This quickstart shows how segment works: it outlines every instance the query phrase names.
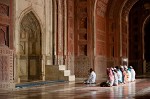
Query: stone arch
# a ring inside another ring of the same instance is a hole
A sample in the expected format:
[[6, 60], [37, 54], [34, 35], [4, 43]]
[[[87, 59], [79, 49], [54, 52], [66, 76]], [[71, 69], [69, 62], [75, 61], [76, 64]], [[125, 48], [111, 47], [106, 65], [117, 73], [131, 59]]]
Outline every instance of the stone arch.
[[[129, 27], [128, 29], [129, 25], [128, 19], [129, 21], [128, 17], [129, 19], [129, 13], [134, 4], [140, 0], [125, 0], [122, 6], [122, 8], [120, 14], [120, 25], [121, 23], [120, 29], [120, 33], [123, 33], [123, 30], [127, 30], [127, 34], [129, 34]], [[121, 55], [122, 53], [122, 48], [123, 44], [122, 46], [123, 42], [122, 40], [123, 38], [123, 34], [120, 34], [121, 42], [120, 41], [121, 51]], [[128, 24], [123, 24], [124, 19], [127, 23]], [[129, 50], [126, 52], [129, 53]]]
[[[122, 49], [123, 39], [123, 34], [122, 34], [126, 27], [127, 29], [128, 27], [128, 25], [123, 23], [123, 21], [129, 22], [128, 21], [128, 16], [129, 12], [132, 7], [138, 0], [124, 0], [126, 1], [112, 0], [114, 1], [109, 1], [109, 3], [110, 7], [108, 11], [109, 19], [115, 19], [115, 15], [116, 15], [120, 18], [117, 19], [119, 25], [117, 26], [118, 28], [117, 32], [120, 33], [119, 36], [120, 34], [119, 38], [120, 40], [119, 44], [120, 46], [119, 51], [120, 49], [120, 54], [119, 52], [120, 57], [124, 56], [123, 51], [125, 49]], [[119, 7], [114, 5], [117, 4], [117, 1], [119, 4], [119, 1], [121, 5], [119, 9], [116, 8]], [[128, 31], [127, 32], [128, 34]]]
[[[148, 23], [146, 22], [150, 20], [150, 15], [148, 15], [145, 19], [142, 26], [142, 36], [143, 42], [142, 40], [143, 46], [143, 51], [144, 51], [144, 31], [145, 25]], [[144, 56], [143, 54], [143, 58], [144, 60]], [[143, 53], [144, 53], [144, 52], [143, 52]]]
[[[115, 42], [111, 44], [110, 43], [110, 48], [108, 49], [110, 49], [108, 53], [110, 54], [110, 63], [108, 64], [116, 65], [120, 65], [120, 57], [122, 57], [122, 36], [121, 29], [122, 31], [121, 19], [122, 21], [121, 16], [122, 9], [125, 1], [125, 0], [122, 1], [118, 0], [109, 0], [107, 8], [107, 23], [109, 24], [108, 27], [108, 29], [109, 27], [108, 32], [116, 35], [118, 36], [111, 35], [109, 38], [113, 40], [107, 41], [111, 43], [111, 42]], [[117, 49], [118, 51], [118, 52], [116, 51]]]
[[122, 16], [123, 17], [127, 17], [128, 14], [129, 16], [129, 13], [134, 4], [140, 0], [126, 0], [123, 6], [122, 13], [121, 12]]
[[[44, 30], [41, 19], [40, 18], [36, 12], [32, 7], [33, 6], [30, 6], [28, 7], [22, 11], [18, 17], [17, 16], [18, 20], [16, 20], [16, 24], [17, 28], [16, 26], [15, 37], [16, 49], [16, 53], [20, 53], [18, 52], [19, 50], [19, 46], [20, 48], [19, 42], [19, 38], [17, 38], [21, 35], [19, 35], [20, 29], [20, 24], [23, 18], [27, 13], [32, 12], [34, 14], [38, 21], [40, 25], [41, 31], [42, 40], [46, 39], [44, 38], [45, 36], [44, 37], [45, 33], [44, 35]], [[42, 52], [43, 54], [43, 51]]]
[[[123, 26], [122, 22], [124, 18], [127, 22], [128, 22], [128, 17], [129, 19], [128, 15], [129, 17], [129, 13], [134, 4], [140, 0], [125, 0], [122, 6], [122, 7], [120, 15], [121, 13], [120, 18], [121, 23], [120, 21], [121, 25], [121, 30], [120, 28], [121, 34], [123, 30], [122, 26]], [[129, 32], [129, 31], [130, 30], [126, 31]], [[128, 23], [127, 24], [128, 27]], [[121, 36], [121, 38], [122, 38], [122, 37]]]
[[20, 72], [19, 76], [21, 79], [21, 81], [40, 80], [42, 79], [42, 47], [42, 39], [41, 26], [37, 18], [33, 12], [31, 11], [27, 12], [29, 13], [24, 14], [20, 21], [19, 39], [19, 43], [18, 44], [20, 45], [19, 52], [19, 56], [20, 56], [19, 60], [18, 60], [20, 64], [19, 66]]
[[[146, 43], [149, 38], [149, 35], [147, 35], [147, 31], [146, 33], [145, 28], [147, 27], [147, 23], [148, 25], [150, 21], [150, 15], [148, 15], [145, 19], [142, 25], [142, 42], [143, 56], [143, 61], [144, 59], [143, 64], [143, 73], [145, 74], [146, 73], [150, 73], [150, 64], [149, 59], [148, 61], [146, 57], [148, 56], [150, 55], [146, 52], [150, 52], [145, 50], [146, 48], [147, 50], [146, 46], [148, 46]], [[146, 41], [146, 39], [147, 39], [147, 40]], [[149, 51], [149, 48], [148, 49]], [[148, 58], [149, 58], [150, 57], [148, 57]]]
[[[150, 15], [149, 11], [147, 14], [147, 9], [145, 5], [146, 3], [150, 3], [149, 2], [148, 0], [142, 0], [144, 1], [138, 0], [134, 0], [126, 2], [126, 6], [128, 7], [124, 7], [124, 9], [122, 13], [122, 16], [123, 18], [126, 17], [128, 18], [128, 24], [130, 28], [128, 29], [129, 31], [129, 64], [133, 66], [139, 74], [141, 74], [145, 73], [146, 69], [146, 64], [149, 63], [149, 59], [147, 58], [147, 54], [149, 57], [149, 53], [145, 53], [147, 52], [145, 51], [150, 52], [145, 49], [147, 49], [149, 50], [147, 46], [148, 43], [145, 42], [147, 42], [147, 38], [144, 37], [149, 37], [149, 36], [145, 30], [146, 22], [150, 23], [149, 22], [149, 13]], [[134, 53], [132, 52], [134, 49]]]
[[[120, 9], [121, 13], [121, 14], [126, 15], [128, 15], [129, 12], [132, 7], [138, 0], [126, 0], [122, 2], [122, 8]], [[109, 13], [108, 16], [109, 14], [109, 18], [113, 18], [114, 14], [114, 11], [116, 2], [120, 2], [116, 0], [111, 0], [110, 2], [109, 0], [110, 9], [108, 13]]]
[[118, 36], [115, 37], [116, 40], [118, 40], [118, 42], [115, 42], [119, 44], [116, 44], [120, 46], [115, 46], [116, 49], [118, 49], [118, 52], [115, 53], [117, 58], [117, 60], [115, 60], [116, 64], [120, 64], [121, 58], [122, 57], [128, 57], [128, 49], [123, 47], [124, 42], [123, 39], [124, 41], [123, 33], [125, 29], [128, 34], [128, 25], [127, 25], [128, 23], [126, 25], [125, 21], [128, 22], [128, 19], [127, 15], [128, 15], [130, 10], [132, 7], [138, 0], [122, 0], [124, 1], [116, 0], [109, 0], [107, 8], [107, 15], [108, 15], [107, 19], [109, 23], [111, 28], [112, 28], [113, 32], [117, 34]]
[[[29, 6], [29, 7], [23, 10], [18, 18], [19, 18], [19, 24], [21, 22], [24, 16], [30, 12], [32, 12], [34, 14], [38, 21], [39, 21], [41, 30], [43, 31], [42, 28], [43, 30], [42, 23], [42, 22], [40, 18], [36, 12], [32, 7], [33, 6]], [[42, 31], [42, 33], [43, 33], [43, 32]]]

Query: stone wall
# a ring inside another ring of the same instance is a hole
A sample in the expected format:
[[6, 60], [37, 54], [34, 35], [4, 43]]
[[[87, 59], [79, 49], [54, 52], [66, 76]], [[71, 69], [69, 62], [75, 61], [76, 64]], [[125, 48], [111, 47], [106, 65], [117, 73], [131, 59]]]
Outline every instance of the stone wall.
[[11, 50], [6, 46], [0, 46], [0, 89], [7, 89], [5, 90], [9, 89], [13, 89], [15, 88], [14, 79], [14, 71], [13, 56], [13, 51]]
[[[33, 47], [40, 47], [39, 49], [41, 54], [40, 58], [40, 62], [42, 66], [39, 67], [41, 68], [35, 68], [41, 71], [40, 75], [42, 75], [42, 80], [44, 80], [45, 69], [45, 65], [48, 64], [48, 65], [53, 64], [53, 31], [52, 27], [53, 21], [52, 22], [53, 14], [52, 16], [53, 11], [52, 2], [53, 4], [52, 0], [15, 0], [14, 3], [14, 37], [15, 37], [14, 41], [15, 55], [15, 61], [17, 72], [15, 76], [18, 81], [16, 82], [20, 82], [19, 75], [20, 75], [19, 73], [21, 68], [20, 67], [21, 62], [20, 59], [21, 51], [20, 47], [22, 43], [20, 41], [21, 28], [22, 20], [28, 13], [32, 12], [33, 15], [37, 20], [39, 24], [40, 36], [41, 39], [38, 40], [40, 40], [39, 44], [42, 46], [39, 46], [37, 45]], [[29, 72], [28, 67], [24, 69], [23, 70], [23, 71], [28, 73]], [[25, 50], [27, 46], [25, 44]]]

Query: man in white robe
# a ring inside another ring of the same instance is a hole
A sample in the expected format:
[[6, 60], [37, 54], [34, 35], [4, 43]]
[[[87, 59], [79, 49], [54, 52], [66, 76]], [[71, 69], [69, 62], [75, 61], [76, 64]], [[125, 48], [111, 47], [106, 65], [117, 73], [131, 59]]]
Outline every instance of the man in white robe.
[[86, 79], [84, 83], [87, 84], [95, 84], [96, 82], [96, 74], [92, 68], [90, 70], [90, 74], [87, 80]]
[[135, 81], [135, 75], [136, 75], [135, 71], [132, 66], [130, 66], [131, 76], [131, 80], [132, 82]]

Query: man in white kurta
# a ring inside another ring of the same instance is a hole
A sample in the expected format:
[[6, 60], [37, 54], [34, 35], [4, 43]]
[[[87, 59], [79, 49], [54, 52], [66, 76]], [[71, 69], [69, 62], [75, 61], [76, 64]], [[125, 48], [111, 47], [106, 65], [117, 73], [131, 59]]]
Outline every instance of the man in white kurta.
[[88, 78], [84, 83], [91, 84], [97, 83], [96, 82], [96, 74], [91, 68], [90, 70], [90, 74]]
[[131, 80], [132, 82], [135, 81], [135, 75], [136, 75], [135, 71], [132, 66], [130, 66], [131, 76]]

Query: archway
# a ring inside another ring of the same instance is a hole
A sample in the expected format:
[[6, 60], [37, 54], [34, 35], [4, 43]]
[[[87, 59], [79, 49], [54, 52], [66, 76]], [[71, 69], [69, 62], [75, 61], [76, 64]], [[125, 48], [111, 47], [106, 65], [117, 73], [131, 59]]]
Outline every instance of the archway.
[[[145, 73], [145, 60], [148, 61], [149, 56], [147, 55], [150, 55], [148, 51], [149, 51], [150, 47], [149, 49], [148, 44], [149, 46], [148, 42], [148, 38], [146, 38], [150, 35], [149, 34], [145, 32], [148, 32], [147, 28], [149, 28], [149, 23], [150, 21], [146, 19], [150, 14], [149, 10], [149, 6], [146, 5], [150, 3], [150, 1], [148, 0], [143, 0], [136, 2], [132, 8], [131, 9], [129, 13], [129, 65], [132, 65], [136, 70], [138, 74], [142, 74]], [[145, 24], [145, 19], [147, 24], [147, 26], [146, 24], [143, 30], [143, 24]]]
[[28, 12], [23, 18], [20, 24], [20, 46], [19, 50], [20, 54], [20, 72], [19, 74], [21, 83], [23, 81], [24, 81], [41, 80], [42, 74], [41, 69], [42, 71], [41, 57], [42, 59], [41, 51], [42, 47], [41, 38], [41, 30], [39, 22], [33, 12]]
[[149, 73], [150, 73], [150, 45], [149, 41], [150, 35], [150, 19], [148, 19], [145, 24], [144, 29], [144, 58], [146, 61], [146, 65], [145, 69], [146, 71], [144, 72]]

